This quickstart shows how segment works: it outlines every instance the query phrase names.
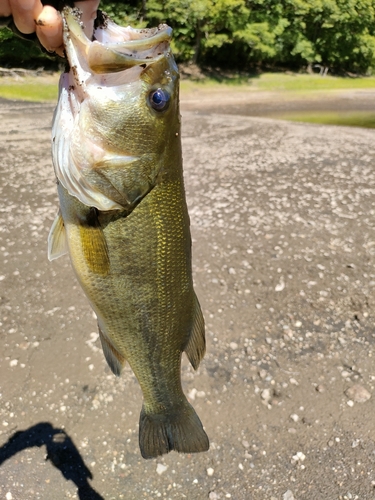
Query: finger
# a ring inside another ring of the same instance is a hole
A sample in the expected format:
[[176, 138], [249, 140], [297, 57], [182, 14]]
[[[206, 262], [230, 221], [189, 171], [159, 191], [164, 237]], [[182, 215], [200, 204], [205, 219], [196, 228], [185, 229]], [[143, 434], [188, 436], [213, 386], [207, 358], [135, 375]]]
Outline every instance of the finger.
[[11, 15], [11, 9], [10, 5], [9, 0], [0, 0], [0, 17], [7, 17]]
[[[59, 12], [49, 5], [43, 7], [41, 12], [35, 21], [36, 27], [36, 32], [39, 39], [42, 44], [48, 51], [55, 52], [63, 45], [62, 24], [62, 18]], [[63, 53], [57, 52], [61, 55]]]
[[23, 33], [28, 34], [35, 32], [35, 24], [34, 20], [39, 16], [43, 8], [43, 6], [40, 0], [8, 0], [10, 4], [14, 22], [19, 31]]

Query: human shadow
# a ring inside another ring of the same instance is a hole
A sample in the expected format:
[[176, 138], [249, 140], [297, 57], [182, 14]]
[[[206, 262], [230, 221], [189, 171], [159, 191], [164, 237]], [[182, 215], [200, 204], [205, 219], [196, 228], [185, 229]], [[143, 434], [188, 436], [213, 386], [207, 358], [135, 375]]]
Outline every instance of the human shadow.
[[0, 466], [8, 459], [27, 448], [46, 446], [47, 455], [46, 460], [49, 460], [62, 474], [66, 480], [72, 481], [78, 487], [78, 498], [81, 500], [105, 500], [89, 484], [88, 479], [92, 479], [93, 475], [84, 462], [79, 452], [71, 438], [63, 429], [55, 428], [48, 422], [41, 422], [25, 430], [14, 433], [4, 445], [0, 449]]

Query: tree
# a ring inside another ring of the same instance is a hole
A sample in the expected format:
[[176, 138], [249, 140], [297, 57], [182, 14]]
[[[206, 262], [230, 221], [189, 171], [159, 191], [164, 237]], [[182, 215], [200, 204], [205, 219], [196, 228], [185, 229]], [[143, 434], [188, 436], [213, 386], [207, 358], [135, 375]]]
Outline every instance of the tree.
[[[229, 67], [247, 72], [254, 64], [261, 67], [274, 65], [298, 69], [318, 63], [336, 72], [343, 71], [365, 73], [375, 70], [375, 0], [130, 0], [124, 1], [102, 0], [101, 7], [119, 24], [130, 24], [135, 27], [145, 27], [165, 22], [173, 28], [174, 34], [172, 45], [175, 56], [179, 62], [192, 61], [198, 64], [213, 67]], [[0, 31], [0, 64], [35, 65], [50, 64], [50, 60], [39, 52], [15, 38], [8, 31]]]

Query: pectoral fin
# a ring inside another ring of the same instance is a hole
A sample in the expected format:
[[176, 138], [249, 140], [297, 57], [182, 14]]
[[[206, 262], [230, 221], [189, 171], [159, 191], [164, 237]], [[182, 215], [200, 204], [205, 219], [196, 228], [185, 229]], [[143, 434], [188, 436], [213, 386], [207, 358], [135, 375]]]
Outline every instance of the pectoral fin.
[[196, 370], [204, 356], [206, 348], [205, 337], [205, 327], [203, 315], [197, 297], [195, 297], [195, 302], [193, 322], [192, 330], [190, 336], [190, 337], [184, 350], [192, 366]]
[[103, 276], [107, 275], [110, 268], [110, 264], [107, 245], [104, 234], [99, 222], [96, 208], [91, 208], [85, 220], [81, 221], [79, 227], [81, 243], [84, 256], [90, 270], [94, 273]]
[[106, 336], [101, 329], [99, 323], [98, 325], [99, 333], [104, 355], [109, 366], [112, 371], [116, 376], [120, 376], [122, 370], [124, 366], [126, 361], [125, 357], [120, 354], [115, 348]]
[[60, 209], [55, 218], [49, 233], [48, 240], [48, 259], [51, 261], [56, 259], [59, 257], [68, 253], [68, 248], [65, 228], [63, 220]]

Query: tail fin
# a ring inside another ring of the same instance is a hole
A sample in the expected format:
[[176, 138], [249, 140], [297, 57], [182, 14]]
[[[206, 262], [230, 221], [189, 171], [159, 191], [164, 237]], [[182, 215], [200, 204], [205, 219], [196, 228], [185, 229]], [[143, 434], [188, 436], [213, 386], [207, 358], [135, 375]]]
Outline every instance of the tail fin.
[[207, 451], [209, 448], [209, 441], [198, 416], [192, 406], [186, 401], [177, 413], [163, 415], [159, 414], [147, 414], [143, 407], [140, 415], [139, 434], [139, 444], [142, 456], [146, 459], [153, 458], [168, 453], [173, 450], [184, 453], [191, 453]]

